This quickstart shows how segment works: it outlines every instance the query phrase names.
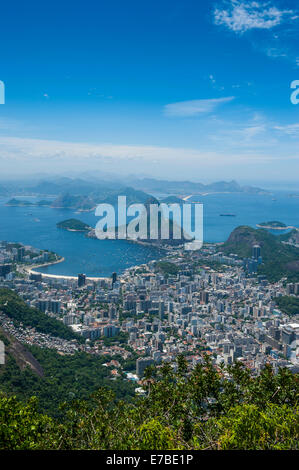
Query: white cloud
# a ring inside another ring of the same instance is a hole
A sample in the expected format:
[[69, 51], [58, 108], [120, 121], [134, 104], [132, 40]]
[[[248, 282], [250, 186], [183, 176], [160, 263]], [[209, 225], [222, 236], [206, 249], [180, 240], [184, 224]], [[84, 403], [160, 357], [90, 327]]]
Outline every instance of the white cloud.
[[252, 29], [264, 29], [268, 30], [279, 25], [287, 18], [293, 21], [299, 17], [295, 15], [293, 10], [281, 10], [275, 6], [271, 6], [270, 2], [264, 3], [253, 1], [246, 1], [233, 0], [224, 3], [229, 6], [222, 8], [216, 8], [214, 11], [214, 16], [215, 24], [225, 26], [232, 31], [240, 34]]
[[299, 137], [299, 123], [295, 123], [297, 124], [292, 124], [281, 126], [274, 126], [274, 129], [279, 131], [287, 135], [292, 136]]
[[219, 165], [238, 164], [261, 159], [261, 155], [251, 155], [236, 153], [224, 153], [216, 149], [210, 150], [203, 150], [191, 148], [184, 148], [149, 146], [143, 146], [103, 144], [91, 144], [11, 137], [0, 137], [0, 157], [1, 165], [7, 170], [20, 171], [29, 173], [33, 171], [43, 171], [65, 169], [70, 170], [92, 168], [97, 168], [129, 172], [153, 168], [153, 164], [157, 164], [158, 171], [171, 171], [178, 167], [180, 171], [187, 168], [205, 168], [209, 166], [218, 167]]
[[250, 139], [264, 132], [265, 132], [266, 129], [264, 125], [259, 125], [257, 126], [253, 126], [247, 127], [243, 129], [243, 134], [245, 139]]
[[267, 56], [270, 57], [275, 58], [284, 57], [288, 57], [286, 50], [280, 48], [272, 47], [265, 47], [267, 48], [263, 49]]
[[[269, 177], [271, 172], [284, 172], [288, 174], [290, 166], [286, 165], [286, 160], [297, 162], [299, 172], [299, 157], [296, 140], [290, 139], [289, 145], [280, 146], [277, 142], [269, 140], [274, 131], [272, 124], [272, 133], [268, 133], [266, 124], [257, 119], [244, 125], [240, 121], [238, 126], [232, 125], [220, 130], [221, 123], [214, 122], [214, 133], [209, 132], [209, 125], [198, 138], [198, 148], [169, 147], [138, 145], [114, 145], [109, 143], [87, 144], [89, 143], [55, 141], [27, 138], [0, 136], [0, 165], [2, 178], [6, 176], [22, 177], [36, 173], [51, 174], [81, 175], [85, 172], [103, 172], [121, 175], [136, 174], [141, 174], [160, 178], [166, 175], [170, 178], [201, 179], [203, 174], [207, 178], [230, 178], [233, 172], [236, 178], [245, 175], [255, 177], [259, 167], [259, 174]], [[298, 170], [292, 166], [291, 175]]]
[[185, 101], [168, 104], [164, 106], [164, 112], [167, 116], [180, 117], [188, 117], [195, 116], [200, 114], [207, 113], [214, 111], [219, 105], [230, 102], [235, 98], [233, 97], [224, 97], [226, 98], [212, 99], [206, 99]]
[[191, 160], [205, 159], [212, 156], [213, 152], [202, 152], [196, 149], [163, 147], [153, 146], [116, 145], [108, 143], [98, 144], [94, 144], [70, 142], [35, 139], [28, 138], [8, 137], [3, 137], [0, 137], [0, 154], [8, 159], [33, 162], [36, 161], [46, 161], [50, 164], [54, 161], [62, 161], [72, 164], [76, 161], [80, 162], [84, 165], [84, 160], [88, 161], [92, 159], [94, 162], [109, 161], [113, 162], [117, 161], [127, 163], [130, 161], [146, 161], [150, 162], [155, 159], [171, 162], [175, 157], [175, 159], [187, 157]]
[[223, 91], [224, 89], [224, 87], [223, 86], [218, 84], [214, 75], [210, 74], [208, 77], [208, 81], [209, 80], [212, 87], [214, 89], [219, 91]]

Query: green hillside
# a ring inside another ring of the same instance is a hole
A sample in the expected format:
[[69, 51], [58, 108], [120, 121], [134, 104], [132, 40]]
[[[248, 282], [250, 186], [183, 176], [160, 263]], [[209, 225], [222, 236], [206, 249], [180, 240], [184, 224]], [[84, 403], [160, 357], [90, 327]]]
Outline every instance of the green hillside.
[[[54, 350], [44, 349], [34, 346], [23, 348], [23, 355], [26, 349], [26, 358], [31, 357], [31, 363], [35, 365], [34, 369], [29, 362], [25, 368], [21, 362], [22, 354], [13, 354], [8, 343], [6, 347], [7, 352], [5, 365], [0, 365], [0, 391], [4, 392], [9, 395], [15, 395], [21, 400], [25, 400], [34, 395], [39, 399], [39, 410], [57, 417], [62, 415], [59, 407], [62, 402], [70, 402], [76, 399], [86, 399], [101, 387], [105, 386], [115, 391], [117, 398], [129, 400], [134, 394], [135, 385], [131, 382], [123, 380], [123, 378], [111, 379], [110, 369], [102, 365], [109, 359], [105, 356], [96, 356], [83, 352], [79, 352], [73, 355], [60, 355]], [[37, 373], [42, 370], [42, 374]]]
[[12, 320], [17, 326], [21, 323], [26, 327], [34, 327], [37, 331], [68, 340], [76, 339], [82, 342], [82, 337], [74, 333], [71, 329], [55, 318], [49, 316], [37, 309], [29, 307], [16, 293], [8, 289], [0, 289], [0, 310]]
[[269, 281], [273, 282], [277, 281], [283, 277], [287, 277], [289, 282], [299, 281], [299, 249], [293, 246], [283, 244], [280, 238], [273, 235], [264, 229], [256, 229], [246, 226], [239, 226], [230, 235], [228, 240], [218, 249], [226, 254], [234, 253], [243, 258], [252, 256], [252, 248], [255, 243], [261, 245], [261, 254], [263, 259], [263, 263], [259, 268], [259, 273], [266, 275]]
[[286, 242], [291, 243], [296, 245], [297, 243], [299, 246], [299, 230], [297, 229], [293, 229], [286, 233], [279, 235], [279, 239]]

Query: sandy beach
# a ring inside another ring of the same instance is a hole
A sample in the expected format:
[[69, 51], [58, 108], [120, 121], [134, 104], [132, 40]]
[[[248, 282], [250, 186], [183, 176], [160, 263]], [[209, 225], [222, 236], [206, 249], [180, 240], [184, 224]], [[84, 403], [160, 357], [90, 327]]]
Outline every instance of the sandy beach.
[[[71, 280], [77, 280], [78, 278], [77, 276], [59, 275], [44, 273], [35, 270], [38, 268], [40, 268], [60, 263], [66, 260], [64, 259], [66, 258], [61, 258], [61, 259], [51, 262], [45, 264], [29, 266], [28, 267], [24, 267], [28, 274], [41, 274], [43, 279], [44, 278], [62, 279]], [[111, 278], [106, 277], [86, 277], [86, 280], [94, 281], [107, 280]]]
[[282, 227], [284, 226], [277, 226], [279, 227], [269, 225], [269, 226], [266, 225], [256, 224], [257, 227], [260, 228], [272, 230], [288, 230], [293, 229], [298, 230], [298, 228], [294, 226], [288, 226]]

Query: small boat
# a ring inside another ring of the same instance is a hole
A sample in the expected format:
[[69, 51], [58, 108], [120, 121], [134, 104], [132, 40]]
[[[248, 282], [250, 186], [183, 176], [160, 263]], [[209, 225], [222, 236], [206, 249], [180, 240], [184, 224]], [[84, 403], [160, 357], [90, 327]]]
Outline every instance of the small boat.
[[224, 214], [220, 214], [220, 216], [225, 217], [235, 217], [236, 215], [237, 214], [226, 213]]

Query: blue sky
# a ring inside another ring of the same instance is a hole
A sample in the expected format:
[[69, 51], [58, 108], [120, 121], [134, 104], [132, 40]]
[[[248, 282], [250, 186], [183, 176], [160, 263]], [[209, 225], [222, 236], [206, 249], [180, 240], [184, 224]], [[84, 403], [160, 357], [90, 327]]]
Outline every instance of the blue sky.
[[165, 0], [147, 2], [131, 0], [42, 2], [28, 1], [6, 2], [1, 8], [0, 55], [0, 78], [5, 84], [5, 104], [0, 106], [0, 161], [2, 175], [38, 172], [67, 173], [103, 171], [122, 174], [151, 175], [163, 178], [185, 178], [201, 181], [233, 178], [243, 181], [295, 181], [299, 168], [299, 107], [290, 102], [291, 82], [299, 79], [299, 6], [297, 1], [264, 1], [221, 0], [217, 1]]

